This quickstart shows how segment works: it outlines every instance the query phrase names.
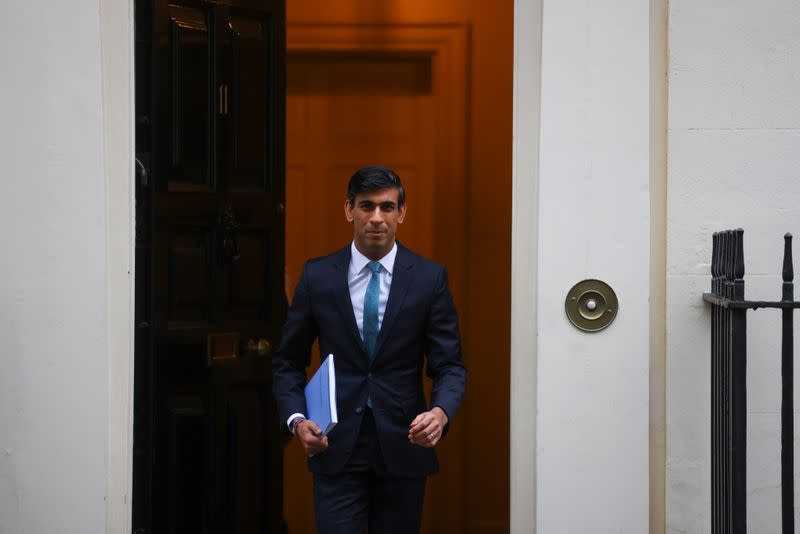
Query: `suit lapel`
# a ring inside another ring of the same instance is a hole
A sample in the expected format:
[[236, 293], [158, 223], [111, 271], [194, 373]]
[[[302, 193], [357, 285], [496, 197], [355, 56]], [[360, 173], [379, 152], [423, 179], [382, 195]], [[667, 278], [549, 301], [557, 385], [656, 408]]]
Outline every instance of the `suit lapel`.
[[409, 253], [407, 249], [398, 243], [398, 247], [389, 295], [375, 350], [375, 358], [373, 362], [379, 358], [381, 349], [384, 342], [390, 333], [393, 325], [403, 305], [408, 289], [413, 278], [413, 256]]
[[348, 273], [350, 261], [350, 244], [337, 254], [334, 263], [335, 268], [334, 279], [334, 291], [336, 301], [347, 329], [353, 337], [356, 345], [366, 355], [366, 353], [363, 342], [359, 333], [350, 296], [348, 281]]

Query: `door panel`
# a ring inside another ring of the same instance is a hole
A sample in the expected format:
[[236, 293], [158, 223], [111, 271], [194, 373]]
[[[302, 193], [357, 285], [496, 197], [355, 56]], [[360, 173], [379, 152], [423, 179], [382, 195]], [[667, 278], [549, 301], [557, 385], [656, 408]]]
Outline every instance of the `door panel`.
[[169, 182], [209, 186], [211, 177], [210, 165], [211, 133], [210, 123], [213, 117], [210, 94], [212, 74], [211, 53], [211, 37], [207, 20], [212, 18], [211, 6], [196, 8], [172, 4], [168, 6], [168, 35], [169, 43], [168, 56], [170, 60], [169, 106], [170, 122], [169, 126], [170, 168]]
[[[257, 389], [246, 385], [239, 385], [228, 391], [227, 420], [229, 451], [228, 455], [229, 493], [231, 516], [230, 532], [259, 532], [261, 526], [252, 512], [262, 505], [258, 497], [262, 492], [262, 487], [269, 472], [263, 453], [269, 445], [262, 438], [266, 433], [252, 431], [265, 425], [262, 413], [270, 398]], [[257, 458], [261, 461], [254, 463], [246, 459]]]
[[254, 316], [270, 322], [272, 315], [272, 310], [268, 304], [272, 299], [272, 288], [270, 282], [273, 276], [271, 267], [272, 257], [271, 251], [272, 245], [272, 239], [271, 232], [256, 229], [248, 231], [241, 231], [239, 239], [239, 245], [241, 261], [236, 278], [231, 278], [230, 287], [230, 316], [245, 320]]
[[199, 533], [251, 533], [282, 532], [282, 437], [271, 394], [271, 348], [277, 341], [287, 308], [283, 290], [283, 158], [275, 155], [283, 154], [283, 3], [277, 0], [218, 3], [214, 2], [153, 0], [137, 3], [137, 57], [137, 82], [149, 85], [149, 90], [137, 88], [137, 152], [153, 163], [147, 182], [139, 184], [137, 220], [144, 243], [137, 250], [137, 289], [142, 285], [141, 299], [137, 293], [137, 321], [147, 333], [137, 339], [137, 423], [135, 439], [139, 445], [134, 467], [134, 530], [137, 534], [186, 532]]
[[[480, 234], [485, 225], [473, 225], [466, 212], [466, 199], [474, 183], [490, 183], [499, 178], [484, 169], [478, 182], [468, 181], [466, 163], [472, 160], [468, 150], [467, 104], [470, 91], [468, 26], [444, 23], [408, 23], [385, 11], [383, 2], [374, 3], [367, 18], [336, 5], [312, 1], [313, 10], [297, 8], [289, 33], [287, 123], [288, 127], [287, 212], [288, 219], [287, 262], [289, 284], [294, 283], [303, 258], [326, 252], [352, 238], [352, 228], [343, 220], [344, 180], [361, 164], [382, 163], [397, 168], [408, 190], [408, 214], [399, 231], [399, 240], [448, 267], [450, 284], [457, 307], [463, 315], [468, 294], [464, 281], [468, 273], [467, 240], [471, 229]], [[484, 446], [475, 448], [467, 438], [470, 408], [465, 405], [458, 423], [438, 447], [441, 472], [428, 480], [422, 532], [488, 531], [491, 524], [465, 523], [464, 517], [485, 517], [479, 507], [465, 508], [468, 474], [463, 468], [467, 452], [476, 451], [484, 467], [477, 466], [494, 490], [487, 503], [502, 502], [502, 492], [492, 484], [503, 479], [501, 450], [487, 464]], [[293, 445], [287, 449], [286, 462], [286, 513], [292, 532], [314, 532], [310, 479], [296, 474], [306, 462], [299, 447]], [[493, 190], [483, 202], [502, 207]], [[462, 329], [466, 348], [475, 329]], [[483, 106], [495, 111], [494, 103], [486, 101]], [[381, 20], [383, 24], [366, 24], [365, 20]], [[469, 352], [465, 348], [465, 360], [470, 367]], [[488, 464], [501, 468], [495, 474]], [[487, 376], [496, 377], [494, 369]]]
[[[436, 151], [434, 102], [430, 56], [422, 54], [362, 54], [326, 52], [290, 54], [287, 65], [287, 286], [292, 291], [302, 271], [303, 262], [309, 258], [329, 253], [353, 240], [352, 227], [346, 222], [343, 210], [347, 181], [356, 169], [369, 164], [387, 165], [399, 173], [408, 196], [408, 216], [398, 231], [398, 240], [427, 257], [433, 257], [436, 236], [433, 207], [436, 193], [435, 155]], [[297, 442], [286, 450], [285, 511], [291, 532], [315, 533], [311, 477], [297, 475], [305, 470], [306, 456]], [[315, 346], [312, 367], [319, 365], [319, 356]]]
[[270, 186], [269, 162], [274, 156], [271, 146], [271, 140], [274, 134], [269, 128], [269, 110], [266, 104], [270, 99], [269, 89], [274, 67], [269, 60], [270, 54], [269, 50], [273, 19], [264, 15], [232, 10], [228, 28], [230, 42], [231, 82], [232, 105], [230, 110], [231, 130], [229, 172], [231, 186], [237, 188], [261, 188]]
[[[204, 431], [206, 414], [201, 407], [183, 407], [178, 405], [170, 407], [169, 428], [170, 450], [181, 454], [174, 454], [170, 462], [170, 471], [168, 475], [170, 513], [168, 527], [170, 532], [191, 534], [204, 531], [204, 520], [207, 512], [205, 490], [207, 483]], [[179, 404], [177, 398], [175, 404]]]
[[175, 225], [166, 236], [167, 280], [163, 287], [169, 291], [166, 299], [168, 306], [167, 321], [172, 324], [185, 323], [203, 324], [210, 320], [209, 290], [212, 286], [211, 261], [211, 235], [208, 228], [197, 226]]

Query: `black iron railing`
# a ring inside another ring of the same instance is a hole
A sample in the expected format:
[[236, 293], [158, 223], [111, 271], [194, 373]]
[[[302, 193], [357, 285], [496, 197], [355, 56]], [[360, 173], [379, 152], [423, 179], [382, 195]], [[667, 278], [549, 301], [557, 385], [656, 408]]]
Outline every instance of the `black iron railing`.
[[711, 362], [711, 500], [712, 534], [746, 534], [746, 431], [747, 391], [746, 368], [746, 313], [748, 309], [777, 308], [782, 309], [782, 366], [781, 445], [781, 506], [783, 534], [794, 533], [793, 458], [793, 310], [800, 307], [800, 302], [793, 301], [792, 235], [785, 234], [784, 246], [782, 299], [778, 301], [745, 301], [743, 229], [715, 232], [713, 239], [711, 292], [703, 294], [704, 300], [712, 305]]

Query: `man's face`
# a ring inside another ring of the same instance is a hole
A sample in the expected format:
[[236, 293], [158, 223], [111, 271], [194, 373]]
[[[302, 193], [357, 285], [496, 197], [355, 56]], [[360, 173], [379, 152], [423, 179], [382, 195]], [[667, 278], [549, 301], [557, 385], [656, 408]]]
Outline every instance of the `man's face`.
[[387, 254], [391, 249], [394, 243], [398, 224], [402, 223], [406, 212], [406, 206], [398, 207], [399, 190], [395, 188], [387, 188], [356, 195], [353, 205], [346, 199], [344, 208], [347, 220], [354, 225], [354, 240], [357, 249], [367, 257], [373, 260], [378, 260]]

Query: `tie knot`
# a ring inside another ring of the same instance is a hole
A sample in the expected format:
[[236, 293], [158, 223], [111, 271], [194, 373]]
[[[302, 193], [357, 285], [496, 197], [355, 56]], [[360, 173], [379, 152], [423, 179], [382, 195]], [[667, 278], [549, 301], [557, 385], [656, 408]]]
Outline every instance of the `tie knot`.
[[369, 269], [371, 270], [373, 274], [379, 274], [381, 265], [380, 262], [376, 261], [370, 261], [368, 264]]

